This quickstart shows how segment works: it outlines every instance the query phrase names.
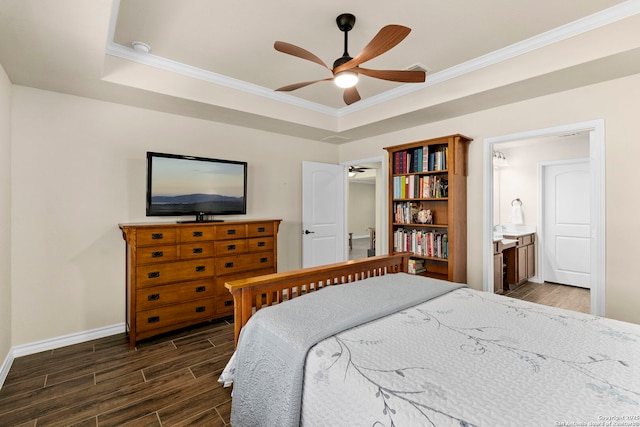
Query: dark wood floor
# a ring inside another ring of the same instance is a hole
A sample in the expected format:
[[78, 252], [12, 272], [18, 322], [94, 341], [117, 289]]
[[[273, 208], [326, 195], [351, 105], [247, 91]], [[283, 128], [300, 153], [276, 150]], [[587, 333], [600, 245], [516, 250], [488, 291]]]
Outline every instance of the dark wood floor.
[[[224, 388], [216, 381], [233, 351], [233, 326], [230, 318], [142, 342], [135, 350], [130, 350], [126, 333], [15, 359], [0, 393], [0, 426], [79, 426], [198, 426], [217, 427], [228, 426], [231, 406], [230, 388]], [[540, 284], [528, 282], [507, 293], [508, 296], [582, 312], [589, 313], [589, 290], [547, 283]]]
[[134, 350], [130, 350], [126, 333], [15, 359], [0, 393], [0, 426], [138, 426], [203, 426], [220, 427], [229, 425], [231, 401], [229, 388], [224, 388], [216, 381], [233, 351], [233, 325], [226, 319], [143, 342]]
[[511, 290], [507, 291], [504, 295], [514, 298], [528, 301], [550, 306], [586, 313], [590, 313], [590, 290], [577, 287], [546, 282], [540, 283], [527, 282]]

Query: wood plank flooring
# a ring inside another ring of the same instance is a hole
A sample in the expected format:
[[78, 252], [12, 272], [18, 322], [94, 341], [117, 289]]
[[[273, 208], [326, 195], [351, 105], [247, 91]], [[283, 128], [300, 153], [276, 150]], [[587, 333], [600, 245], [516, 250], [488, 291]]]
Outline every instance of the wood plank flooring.
[[[73, 426], [82, 427], [115, 426], [145, 427], [160, 426], [196, 426], [219, 427], [230, 426], [230, 388], [223, 388], [216, 380], [233, 352], [233, 330], [232, 319], [225, 319], [144, 341], [134, 350], [129, 349], [127, 335], [123, 334], [22, 357], [15, 359], [0, 393], [0, 426], [38, 427], [43, 426]], [[508, 292], [506, 296], [577, 311], [589, 313], [589, 290], [547, 283], [540, 284], [528, 282]]]
[[590, 313], [590, 290], [577, 287], [546, 282], [541, 283], [526, 282], [512, 290], [507, 291], [504, 295], [514, 298], [541, 304], [585, 313]]
[[224, 388], [216, 381], [233, 351], [233, 326], [230, 318], [141, 342], [135, 350], [130, 350], [126, 333], [15, 359], [0, 393], [0, 426], [76, 426], [80, 427], [99, 426], [202, 426], [221, 427], [229, 425], [231, 403], [230, 388]]

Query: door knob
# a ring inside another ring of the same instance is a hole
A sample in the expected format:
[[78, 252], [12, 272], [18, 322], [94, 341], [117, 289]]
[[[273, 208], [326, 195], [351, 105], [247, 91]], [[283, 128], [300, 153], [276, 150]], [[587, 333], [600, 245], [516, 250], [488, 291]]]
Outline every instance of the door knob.
[[311, 234], [315, 233], [315, 232], [308, 230], [304, 230], [304, 234]]

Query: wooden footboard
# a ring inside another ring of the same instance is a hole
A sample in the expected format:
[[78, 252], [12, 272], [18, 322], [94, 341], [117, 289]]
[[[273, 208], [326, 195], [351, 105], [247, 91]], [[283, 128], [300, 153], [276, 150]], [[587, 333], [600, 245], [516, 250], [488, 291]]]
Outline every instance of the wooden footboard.
[[267, 275], [228, 282], [224, 284], [234, 297], [234, 318], [235, 340], [237, 346], [240, 331], [254, 312], [264, 307], [280, 303], [309, 292], [315, 291], [327, 286], [353, 282], [371, 277], [384, 275], [389, 273], [406, 272], [410, 253], [401, 253], [396, 255], [372, 257], [360, 260], [339, 263]]

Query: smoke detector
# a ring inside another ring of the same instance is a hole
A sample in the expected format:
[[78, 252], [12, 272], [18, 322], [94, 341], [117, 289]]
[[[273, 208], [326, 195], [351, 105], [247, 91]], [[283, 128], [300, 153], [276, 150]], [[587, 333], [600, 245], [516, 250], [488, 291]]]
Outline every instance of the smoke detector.
[[137, 41], [133, 41], [132, 44], [133, 49], [139, 52], [144, 53], [149, 53], [151, 49], [151, 47], [147, 44], [143, 42]]

